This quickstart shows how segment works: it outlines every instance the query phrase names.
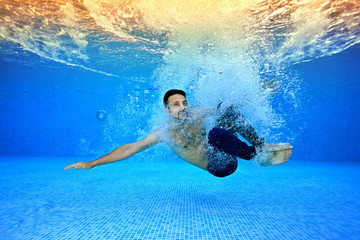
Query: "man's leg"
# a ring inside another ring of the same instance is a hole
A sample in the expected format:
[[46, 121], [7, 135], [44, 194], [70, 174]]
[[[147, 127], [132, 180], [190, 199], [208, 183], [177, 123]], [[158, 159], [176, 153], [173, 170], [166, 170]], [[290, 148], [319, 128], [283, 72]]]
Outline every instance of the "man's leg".
[[264, 138], [260, 138], [257, 134], [255, 130], [248, 122], [245, 117], [235, 106], [224, 107], [221, 102], [218, 106], [218, 113], [219, 117], [216, 121], [216, 127], [225, 129], [234, 135], [238, 133], [251, 144], [256, 147], [263, 147], [264, 143]]
[[207, 168], [208, 172], [212, 174], [217, 177], [224, 177], [228, 176], [232, 174], [236, 171], [238, 164], [236, 157], [222, 152], [211, 147], [209, 147], [208, 152], [208, 166]]
[[214, 128], [209, 132], [208, 137], [208, 141], [209, 145], [218, 150], [223, 152], [246, 160], [250, 160], [256, 153], [255, 147], [251, 146], [249, 146], [244, 142], [243, 142], [234, 135], [227, 131], [227, 130], [219, 128]]
[[[267, 153], [266, 159], [258, 163], [264, 166], [281, 164], [285, 162], [289, 159], [292, 154], [292, 147], [289, 143], [271, 144], [264, 145], [264, 138], [260, 138], [257, 134], [254, 128], [249, 124], [244, 116], [240, 112], [236, 107], [232, 106], [228, 107], [222, 106], [222, 102], [218, 106], [218, 118], [216, 121], [216, 128], [223, 128], [233, 134], [239, 133], [243, 137], [259, 151]], [[256, 152], [251, 155], [251, 157], [256, 156]], [[235, 147], [240, 145], [234, 144]], [[246, 156], [246, 154], [242, 154]]]
[[240, 140], [235, 136], [229, 132], [223, 129], [217, 128], [213, 128], [208, 135], [208, 142], [210, 146], [208, 150], [208, 171], [212, 174], [218, 177], [224, 177], [234, 173], [237, 168], [237, 161], [236, 156], [244, 159], [249, 160], [256, 154], [255, 148], [253, 146], [249, 146], [245, 143]]

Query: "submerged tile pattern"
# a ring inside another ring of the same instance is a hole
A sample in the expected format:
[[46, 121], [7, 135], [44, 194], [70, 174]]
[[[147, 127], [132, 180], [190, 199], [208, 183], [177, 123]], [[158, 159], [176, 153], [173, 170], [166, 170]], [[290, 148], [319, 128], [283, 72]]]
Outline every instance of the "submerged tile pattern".
[[217, 178], [180, 160], [169, 162], [162, 161], [146, 163], [137, 158], [118, 163], [98, 167], [91, 170], [63, 171], [64, 166], [79, 159], [23, 158], [0, 158], [0, 239], [188, 239], [337, 239], [360, 239], [360, 189], [358, 185], [360, 178], [360, 164], [356, 163], [307, 162], [295, 161], [283, 165], [270, 167], [259, 167], [247, 162], [240, 162], [238, 170], [234, 175], [224, 178]]

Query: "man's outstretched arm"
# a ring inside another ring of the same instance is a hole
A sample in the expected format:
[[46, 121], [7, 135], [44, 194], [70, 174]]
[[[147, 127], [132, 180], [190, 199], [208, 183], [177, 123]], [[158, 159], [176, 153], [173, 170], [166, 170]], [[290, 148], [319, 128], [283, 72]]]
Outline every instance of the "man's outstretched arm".
[[64, 168], [67, 170], [71, 168], [80, 169], [90, 169], [96, 166], [103, 165], [109, 163], [120, 161], [129, 157], [130, 157], [135, 154], [142, 151], [155, 145], [159, 142], [159, 137], [155, 134], [157, 133], [152, 133], [142, 140], [130, 144], [126, 144], [119, 147], [110, 153], [100, 158], [93, 161], [87, 162], [80, 162], [72, 164]]

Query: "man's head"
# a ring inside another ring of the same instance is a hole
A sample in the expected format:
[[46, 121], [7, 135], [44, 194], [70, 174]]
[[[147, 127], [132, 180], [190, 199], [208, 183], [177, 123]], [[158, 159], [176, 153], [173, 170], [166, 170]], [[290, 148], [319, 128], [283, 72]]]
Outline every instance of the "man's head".
[[181, 90], [174, 89], [167, 91], [166, 94], [165, 93], [163, 100], [165, 107], [165, 111], [167, 114], [172, 116], [178, 119], [182, 119], [188, 116], [188, 110], [186, 97], [186, 93]]

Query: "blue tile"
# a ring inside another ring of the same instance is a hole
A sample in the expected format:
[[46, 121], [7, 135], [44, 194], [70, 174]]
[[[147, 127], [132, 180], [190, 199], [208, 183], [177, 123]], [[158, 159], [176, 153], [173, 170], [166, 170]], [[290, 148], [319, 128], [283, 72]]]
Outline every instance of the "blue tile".
[[66, 172], [53, 167], [67, 164], [64, 160], [52, 159], [38, 163], [22, 161], [8, 161], [2, 158], [0, 162], [0, 178], [1, 182], [0, 195], [0, 239], [7, 239], [303, 239], [360, 239], [360, 191], [358, 187], [360, 176], [360, 164], [352, 163], [320, 163], [304, 162], [288, 163], [280, 168], [270, 167], [255, 169], [246, 163], [240, 163], [238, 171], [229, 178], [218, 179], [185, 163], [151, 164], [126, 162], [122, 164], [85, 171]]

